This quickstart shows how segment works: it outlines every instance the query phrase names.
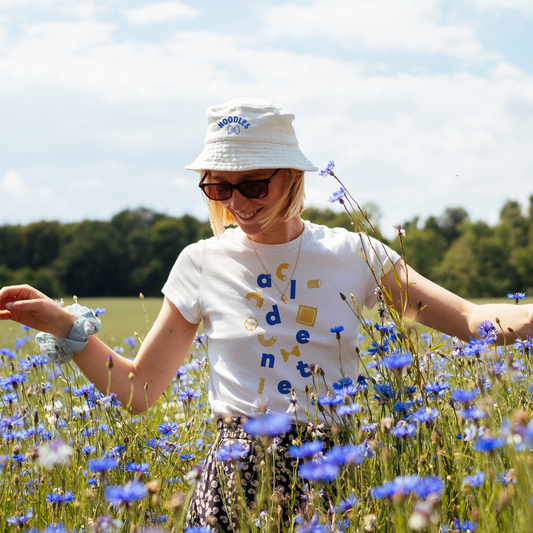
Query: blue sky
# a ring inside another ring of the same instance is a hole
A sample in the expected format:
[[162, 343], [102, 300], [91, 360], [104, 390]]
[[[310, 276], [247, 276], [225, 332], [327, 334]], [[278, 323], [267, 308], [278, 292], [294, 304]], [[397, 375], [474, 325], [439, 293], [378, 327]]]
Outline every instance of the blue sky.
[[[496, 223], [500, 209], [508, 198], [526, 205], [533, 190], [533, 0], [337, 0], [281, 1], [207, 0], [202, 2], [117, 0], [0, 0], [0, 224], [27, 223], [43, 219], [67, 222], [86, 218], [107, 219], [122, 209], [142, 206], [177, 216], [188, 213], [205, 220], [206, 209], [197, 186], [197, 174], [183, 170], [202, 149], [206, 123], [205, 108], [241, 96], [256, 96], [276, 100], [296, 113], [295, 127], [304, 153], [320, 168], [333, 158], [339, 175], [360, 203], [376, 202], [382, 214], [381, 227], [389, 235], [392, 225], [413, 218], [441, 214], [446, 207], [464, 206], [473, 219]], [[327, 199], [338, 185], [311, 173], [307, 177], [307, 206], [328, 207]]]

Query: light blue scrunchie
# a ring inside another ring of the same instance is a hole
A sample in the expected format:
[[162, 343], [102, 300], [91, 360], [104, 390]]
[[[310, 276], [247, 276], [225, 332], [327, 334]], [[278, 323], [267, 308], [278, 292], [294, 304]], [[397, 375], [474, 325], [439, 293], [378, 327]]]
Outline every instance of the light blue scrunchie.
[[74, 353], [78, 353], [82, 351], [88, 343], [88, 336], [96, 333], [100, 330], [101, 322], [99, 318], [95, 315], [94, 311], [76, 303], [72, 305], [65, 307], [65, 309], [76, 315], [78, 319], [74, 324], [68, 338], [62, 338], [58, 339], [49, 333], [40, 332], [36, 335], [35, 339], [41, 350], [41, 354], [56, 364], [64, 364], [70, 362]]

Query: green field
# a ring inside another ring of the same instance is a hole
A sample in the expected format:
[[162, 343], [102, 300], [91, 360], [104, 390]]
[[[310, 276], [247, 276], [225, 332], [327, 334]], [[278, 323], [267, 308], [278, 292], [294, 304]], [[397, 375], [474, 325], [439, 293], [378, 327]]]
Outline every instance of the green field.
[[[121, 298], [79, 298], [78, 303], [93, 309], [97, 307], [106, 308], [105, 313], [100, 317], [102, 321], [102, 329], [99, 336], [104, 342], [112, 347], [122, 343], [123, 339], [138, 334], [143, 339], [158, 315], [162, 304], [163, 298]], [[5, 346], [9, 333], [15, 330], [20, 331], [20, 325], [9, 322], [0, 322], [0, 347]], [[65, 300], [66, 305], [74, 302]]]

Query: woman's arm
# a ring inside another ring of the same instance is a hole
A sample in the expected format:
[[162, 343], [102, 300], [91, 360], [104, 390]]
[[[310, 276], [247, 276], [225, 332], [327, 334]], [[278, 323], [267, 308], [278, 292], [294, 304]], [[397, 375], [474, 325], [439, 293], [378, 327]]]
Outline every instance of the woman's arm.
[[[465, 341], [469, 341], [471, 337], [479, 338], [477, 330], [480, 323], [487, 320], [493, 323], [499, 333], [497, 343], [503, 343], [502, 329], [508, 342], [515, 342], [517, 333], [521, 338], [533, 337], [533, 305], [495, 304], [476, 305], [452, 293], [422, 276], [400, 260], [396, 263], [395, 268], [382, 278], [382, 283], [386, 294], [390, 294], [390, 303], [406, 316], [420, 323]], [[508, 328], [512, 329], [515, 333], [509, 332]]]
[[[136, 357], [133, 361], [114, 352], [94, 335], [89, 336], [89, 342], [82, 352], [74, 355], [74, 360], [84, 374], [100, 391], [105, 393], [108, 386], [108, 357], [112, 356], [113, 366], [111, 373], [111, 391], [115, 393], [124, 406], [128, 404], [133, 384], [133, 398], [130, 405], [137, 411], [142, 412], [152, 405], [166, 388], [186, 357], [192, 344], [198, 325], [189, 323], [169, 300], [165, 298], [160, 314], [143, 343]], [[28, 286], [3, 287], [0, 291], [0, 320], [14, 320], [30, 327], [50, 333], [58, 338], [68, 336], [76, 319], [74, 315], [43, 294]]]

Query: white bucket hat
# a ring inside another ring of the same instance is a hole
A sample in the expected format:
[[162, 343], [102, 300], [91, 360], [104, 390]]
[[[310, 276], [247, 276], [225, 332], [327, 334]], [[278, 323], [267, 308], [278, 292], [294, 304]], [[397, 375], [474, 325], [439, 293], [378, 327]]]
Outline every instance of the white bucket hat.
[[226, 103], [208, 108], [207, 113], [208, 123], [204, 149], [193, 163], [184, 168], [200, 172], [204, 170], [238, 171], [267, 168], [290, 168], [305, 171], [315, 171], [319, 170], [304, 155], [299, 148], [292, 122], [295, 117], [291, 111], [270, 101], [252, 98], [232, 100]]

